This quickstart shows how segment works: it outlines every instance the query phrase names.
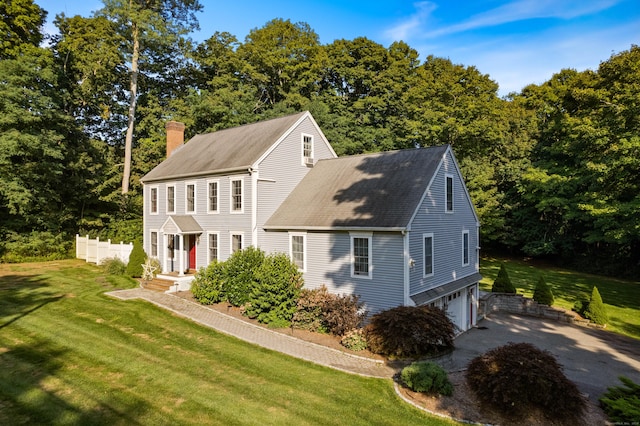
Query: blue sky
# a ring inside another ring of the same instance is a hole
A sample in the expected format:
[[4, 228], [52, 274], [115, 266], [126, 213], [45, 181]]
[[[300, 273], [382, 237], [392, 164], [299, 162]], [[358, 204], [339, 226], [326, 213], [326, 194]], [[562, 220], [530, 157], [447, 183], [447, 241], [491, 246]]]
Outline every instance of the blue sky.
[[[541, 84], [562, 68], [571, 68], [579, 70], [594, 69], [613, 54], [629, 49], [632, 44], [640, 45], [640, 2], [636, 0], [459, 0], [410, 1], [350, 0], [258, 0], [242, 1], [200, 0], [205, 10], [198, 15], [201, 31], [191, 36], [197, 41], [202, 41], [217, 31], [227, 31], [242, 41], [252, 29], [263, 27], [270, 19], [279, 18], [307, 22], [325, 44], [341, 38], [351, 40], [361, 35], [386, 46], [396, 40], [402, 40], [419, 52], [422, 61], [429, 55], [448, 58], [455, 63], [475, 67], [499, 83], [501, 96], [532, 83]], [[34, 0], [49, 13], [49, 21], [58, 13], [88, 16], [103, 5], [100, 0]], [[52, 33], [56, 29], [48, 23], [45, 30]]]

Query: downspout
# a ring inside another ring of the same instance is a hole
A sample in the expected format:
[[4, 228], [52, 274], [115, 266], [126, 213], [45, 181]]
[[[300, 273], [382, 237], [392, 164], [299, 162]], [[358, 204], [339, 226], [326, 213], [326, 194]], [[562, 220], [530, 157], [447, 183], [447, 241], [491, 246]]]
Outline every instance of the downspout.
[[259, 248], [258, 239], [257, 219], [258, 209], [258, 188], [257, 190], [258, 182], [258, 178], [259, 174], [258, 170], [252, 167], [248, 169], [248, 171], [251, 177], [251, 192], [252, 190], [251, 199], [251, 221], [252, 243], [253, 247]]
[[409, 237], [409, 230], [402, 230], [403, 241], [404, 275], [403, 279], [404, 289], [404, 306], [411, 306], [415, 305], [410, 298], [410, 275], [413, 261], [410, 256]]

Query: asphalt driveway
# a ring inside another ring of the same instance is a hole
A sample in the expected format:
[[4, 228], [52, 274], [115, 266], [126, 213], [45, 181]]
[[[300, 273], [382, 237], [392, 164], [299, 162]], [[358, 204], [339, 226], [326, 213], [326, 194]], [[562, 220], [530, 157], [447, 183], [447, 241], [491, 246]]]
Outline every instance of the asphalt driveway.
[[511, 342], [516, 343], [525, 342], [552, 353], [563, 367], [566, 376], [578, 386], [580, 390], [596, 401], [609, 387], [621, 385], [618, 376], [625, 376], [640, 384], [640, 341], [615, 334], [604, 330], [506, 313], [494, 313], [478, 323], [477, 327], [456, 338], [452, 362], [452, 368], [465, 368], [471, 359], [491, 349]]

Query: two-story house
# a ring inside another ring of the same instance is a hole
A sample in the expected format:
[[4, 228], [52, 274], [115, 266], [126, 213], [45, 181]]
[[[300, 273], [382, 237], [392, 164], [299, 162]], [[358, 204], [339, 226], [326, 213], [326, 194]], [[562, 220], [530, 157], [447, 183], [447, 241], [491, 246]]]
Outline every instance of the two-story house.
[[175, 135], [183, 130], [177, 123], [168, 123], [168, 158], [144, 177], [144, 247], [148, 254], [159, 259], [164, 272], [177, 271], [180, 275], [204, 266], [214, 259], [225, 260], [233, 251], [253, 245], [267, 252], [287, 252], [304, 274], [305, 288], [317, 288], [325, 284], [332, 293], [358, 294], [370, 313], [402, 305], [432, 304], [444, 308], [460, 330], [467, 330], [476, 321], [479, 272], [479, 222], [450, 146], [431, 147], [338, 158], [309, 112], [289, 116], [196, 136], [182, 146], [173, 142]]

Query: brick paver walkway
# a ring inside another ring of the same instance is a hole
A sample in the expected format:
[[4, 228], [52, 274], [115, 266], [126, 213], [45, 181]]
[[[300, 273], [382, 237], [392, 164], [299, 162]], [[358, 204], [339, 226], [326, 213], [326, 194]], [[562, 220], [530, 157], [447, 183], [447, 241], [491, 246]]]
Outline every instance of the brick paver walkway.
[[139, 288], [124, 290], [120, 290], [106, 293], [111, 296], [122, 300], [143, 299], [162, 308], [216, 330], [257, 345], [295, 357], [343, 371], [373, 377], [391, 378], [396, 372], [396, 370], [382, 362], [363, 357], [356, 356], [261, 327], [246, 322], [209, 308], [203, 305], [171, 295]]

